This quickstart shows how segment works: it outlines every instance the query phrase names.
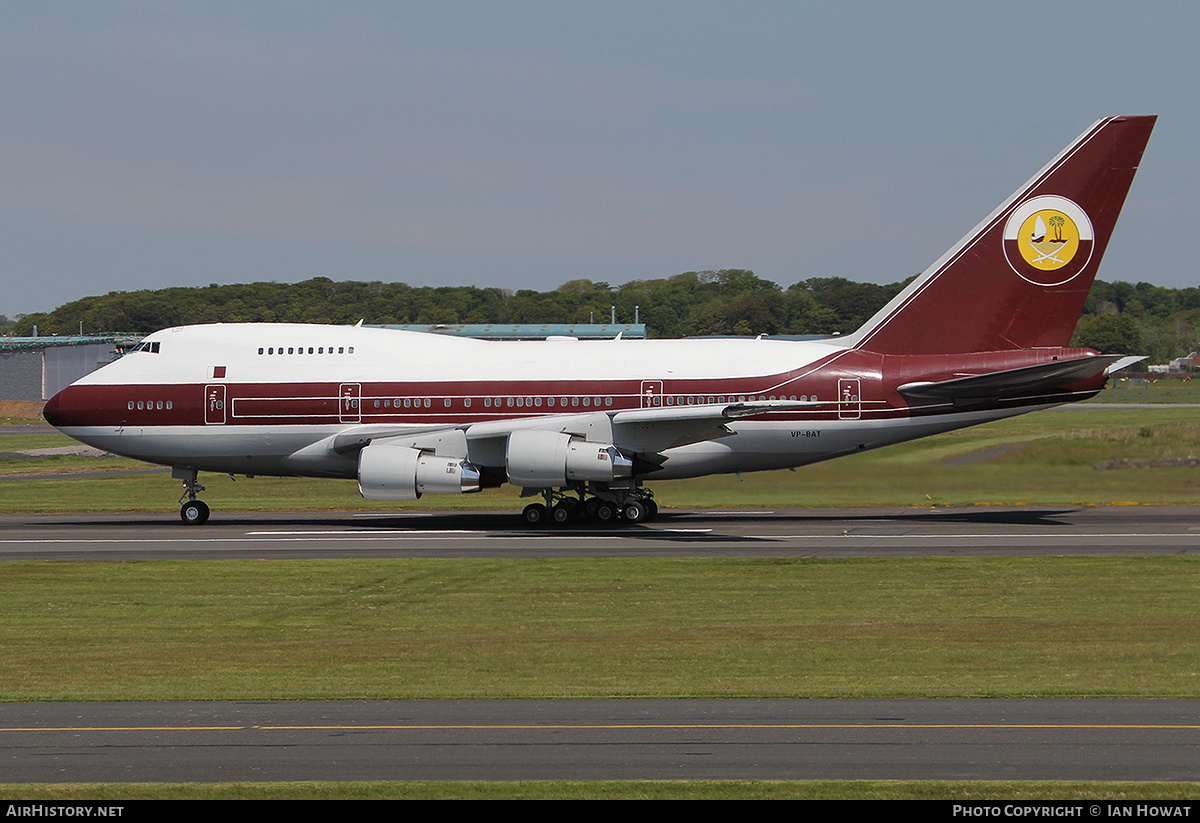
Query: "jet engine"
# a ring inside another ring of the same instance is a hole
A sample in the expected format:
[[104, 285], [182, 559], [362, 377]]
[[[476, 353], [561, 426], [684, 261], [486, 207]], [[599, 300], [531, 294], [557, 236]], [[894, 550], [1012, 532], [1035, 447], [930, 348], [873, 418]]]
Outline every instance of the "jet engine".
[[480, 473], [476, 467], [462, 458], [442, 456], [401, 445], [391, 445], [384, 443], [372, 443], [360, 450], [358, 466], [359, 489], [363, 498], [377, 500], [416, 500], [424, 493], [454, 494], [480, 491]]
[[580, 437], [561, 432], [541, 430], [517, 430], [510, 434], [507, 441], [506, 462], [509, 482], [522, 487], [546, 488], [562, 486], [574, 481], [612, 482], [632, 476], [632, 461], [612, 445], [588, 441]]

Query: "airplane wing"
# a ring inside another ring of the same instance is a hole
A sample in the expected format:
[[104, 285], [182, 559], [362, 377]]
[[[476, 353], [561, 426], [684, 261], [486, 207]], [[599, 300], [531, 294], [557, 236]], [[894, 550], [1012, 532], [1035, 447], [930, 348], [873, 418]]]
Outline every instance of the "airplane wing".
[[730, 436], [734, 432], [725, 425], [729, 421], [775, 412], [795, 411], [825, 405], [814, 401], [764, 400], [719, 404], [708, 404], [680, 407], [654, 407], [618, 412], [612, 415], [613, 441], [615, 445], [638, 453], [649, 454], [688, 444]]
[[600, 411], [470, 423], [435, 428], [404, 426], [368, 425], [351, 427], [334, 436], [326, 447], [332, 452], [348, 455], [374, 442], [386, 441], [449, 454], [462, 449], [470, 441], [473, 453], [487, 447], [487, 441], [495, 441], [495, 448], [502, 452], [504, 440], [514, 431], [533, 429], [555, 431], [582, 436], [598, 442], [609, 442], [621, 449], [636, 453], [656, 453], [676, 446], [729, 436], [734, 433], [723, 424], [729, 421], [770, 413], [807, 409], [827, 405], [813, 401], [763, 400], [683, 406], [668, 406], [608, 412]]
[[1070, 383], [1093, 378], [1102, 373], [1108, 374], [1146, 358], [1120, 355], [1093, 355], [1085, 357], [935, 382], [917, 382], [901, 385], [897, 390], [906, 396], [959, 400], [1032, 396], [1054, 393]]

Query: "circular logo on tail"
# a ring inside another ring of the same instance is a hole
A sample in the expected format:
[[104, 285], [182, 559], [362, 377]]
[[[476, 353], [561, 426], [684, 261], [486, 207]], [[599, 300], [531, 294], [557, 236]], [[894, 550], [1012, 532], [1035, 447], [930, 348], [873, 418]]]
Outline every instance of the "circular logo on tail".
[[1094, 244], [1093, 228], [1085, 212], [1069, 199], [1053, 195], [1033, 197], [1016, 207], [1009, 216], [1003, 231], [1003, 248], [1009, 264], [1018, 275], [1029, 282], [1044, 286], [1056, 286], [1068, 282], [1079, 274], [1090, 260]]

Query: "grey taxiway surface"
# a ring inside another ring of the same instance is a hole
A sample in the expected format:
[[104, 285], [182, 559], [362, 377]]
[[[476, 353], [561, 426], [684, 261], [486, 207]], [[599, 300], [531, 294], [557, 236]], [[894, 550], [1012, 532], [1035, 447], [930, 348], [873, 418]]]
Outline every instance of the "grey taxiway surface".
[[[0, 704], [0, 780], [5, 782], [283, 780], [731, 778], [1200, 780], [1200, 700], [639, 700]], [[0, 515], [0, 574], [6, 560], [113, 560], [171, 558], [663, 556], [667, 557], [1182, 554], [1200, 552], [1200, 509], [1185, 507], [987, 508], [666, 512], [653, 524], [623, 529], [524, 530], [516, 513], [216, 513], [206, 527], [184, 527], [172, 514]]]

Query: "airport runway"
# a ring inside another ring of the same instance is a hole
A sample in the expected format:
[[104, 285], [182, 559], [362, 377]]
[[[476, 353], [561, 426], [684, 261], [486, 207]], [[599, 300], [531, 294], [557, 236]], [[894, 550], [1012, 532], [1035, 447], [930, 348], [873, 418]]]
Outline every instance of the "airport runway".
[[4, 782], [184, 782], [313, 780], [774, 779], [1200, 780], [1200, 700], [640, 700], [174, 703], [0, 704], [0, 771]]
[[515, 512], [333, 512], [216, 513], [206, 526], [186, 527], [171, 513], [65, 514], [0, 514], [0, 560], [35, 559], [115, 560], [140, 558], [521, 557], [841, 557], [1190, 554], [1200, 551], [1200, 507], [1127, 507], [982, 507], [919, 509], [665, 510], [654, 523], [629, 527], [597, 528], [593, 526], [529, 529]]

